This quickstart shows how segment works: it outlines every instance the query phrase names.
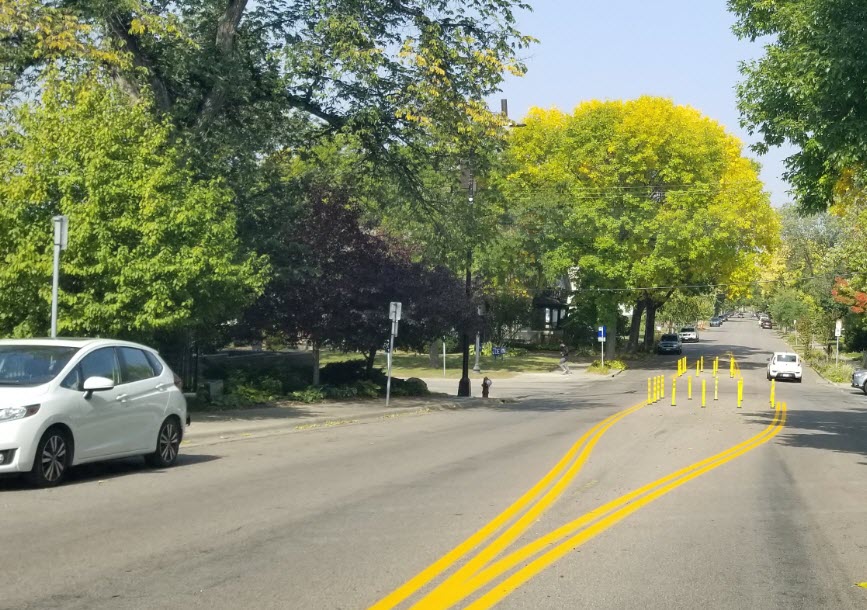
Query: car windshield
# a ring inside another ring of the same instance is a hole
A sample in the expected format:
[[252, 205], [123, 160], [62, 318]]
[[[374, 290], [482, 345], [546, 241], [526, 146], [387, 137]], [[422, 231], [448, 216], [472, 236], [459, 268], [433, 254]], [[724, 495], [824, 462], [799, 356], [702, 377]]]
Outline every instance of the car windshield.
[[695, 331], [694, 327], [683, 327], [680, 332], [685, 333], [690, 333], [695, 332]]
[[60, 346], [11, 345], [1, 345], [0, 350], [0, 386], [34, 386], [46, 383], [54, 378], [64, 367], [78, 350], [76, 347]]
[[665, 334], [661, 336], [661, 341], [668, 342], [675, 342], [678, 340], [678, 336], [674, 334]]
[[794, 363], [797, 362], [797, 356], [793, 354], [783, 354], [778, 356], [777, 361], [780, 362]]

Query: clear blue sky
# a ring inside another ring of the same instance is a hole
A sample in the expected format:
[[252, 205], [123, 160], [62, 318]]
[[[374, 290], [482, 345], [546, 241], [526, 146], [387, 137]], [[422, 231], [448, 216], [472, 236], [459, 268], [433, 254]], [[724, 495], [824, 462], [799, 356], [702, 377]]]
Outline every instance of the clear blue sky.
[[[529, 0], [535, 10], [519, 16], [519, 29], [541, 41], [525, 52], [529, 71], [523, 79], [509, 78], [504, 85], [502, 95], [491, 99], [491, 109], [499, 110], [499, 97], [508, 98], [510, 115], [514, 119], [521, 119], [531, 106], [554, 107], [571, 112], [580, 101], [590, 99], [630, 99], [645, 94], [669, 97], [679, 104], [689, 105], [718, 121], [747, 144], [753, 141], [739, 125], [735, 86], [741, 79], [738, 69], [739, 61], [759, 57], [763, 52], [760, 44], [739, 41], [731, 31], [733, 16], [727, 12], [725, 0]], [[762, 178], [776, 207], [788, 201], [788, 185], [782, 178], [784, 158], [792, 152], [778, 149], [759, 157], [747, 149], [747, 154], [763, 164]]]

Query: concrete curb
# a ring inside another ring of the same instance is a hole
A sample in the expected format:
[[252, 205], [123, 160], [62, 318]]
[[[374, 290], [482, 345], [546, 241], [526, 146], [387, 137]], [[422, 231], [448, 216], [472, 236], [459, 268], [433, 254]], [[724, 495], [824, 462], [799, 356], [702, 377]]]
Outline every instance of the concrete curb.
[[[428, 403], [409, 407], [378, 408], [367, 412], [348, 413], [344, 418], [336, 415], [304, 418], [279, 418], [249, 421], [241, 420], [227, 420], [219, 422], [203, 422], [205, 430], [200, 432], [196, 427], [195, 412], [192, 425], [187, 429], [182, 447], [194, 447], [247, 439], [279, 435], [400, 417], [422, 415], [433, 412], [471, 408], [481, 406], [492, 406], [516, 402], [510, 398], [497, 398], [487, 399], [471, 397], [472, 398], [455, 398], [449, 401]], [[331, 403], [339, 407], [339, 403]]]

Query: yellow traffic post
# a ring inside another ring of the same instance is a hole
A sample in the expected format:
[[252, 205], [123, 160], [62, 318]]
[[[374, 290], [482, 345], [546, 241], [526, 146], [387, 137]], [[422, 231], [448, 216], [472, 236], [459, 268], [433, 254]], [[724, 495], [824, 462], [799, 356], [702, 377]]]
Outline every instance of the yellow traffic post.
[[700, 358], [700, 370], [703, 374], [704, 370], [704, 358], [703, 354]]
[[719, 358], [715, 357], [714, 361], [713, 370], [713, 376], [717, 378], [718, 372]]
[[687, 389], [688, 393], [688, 400], [692, 400], [692, 377], [690, 374], [688, 377]]
[[696, 377], [700, 376], [700, 362], [698, 359], [696, 362]]
[[718, 402], [718, 397], [719, 379], [718, 377], [715, 377], [714, 382], [714, 400]]
[[676, 377], [672, 379], [671, 406], [676, 406], [676, 401], [677, 381], [677, 377]]
[[743, 397], [743, 380], [742, 378], [738, 380], [737, 393], [737, 407], [740, 408], [742, 407]]
[[661, 374], [659, 378], [660, 382], [661, 398], [664, 399], [665, 397], [665, 376]]
[[651, 380], [652, 379], [648, 378], [647, 385], [647, 400], [648, 404], [652, 403]]
[[775, 380], [771, 380], [770, 391], [770, 403], [772, 407], [775, 405]]
[[734, 372], [735, 368], [734, 363], [734, 356], [730, 357], [730, 378], [734, 378]]
[[706, 407], [706, 379], [702, 379], [702, 392], [701, 407], [704, 408]]

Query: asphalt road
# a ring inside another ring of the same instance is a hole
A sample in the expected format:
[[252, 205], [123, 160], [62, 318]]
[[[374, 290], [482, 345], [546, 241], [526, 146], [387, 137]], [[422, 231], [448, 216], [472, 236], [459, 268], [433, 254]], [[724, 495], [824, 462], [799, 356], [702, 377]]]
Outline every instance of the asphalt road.
[[[519, 402], [189, 448], [175, 469], [149, 472], [135, 459], [79, 469], [69, 484], [53, 490], [31, 490], [14, 481], [0, 481], [0, 547], [4, 552], [0, 608], [368, 608], [477, 532], [539, 482], [586, 432], [605, 419], [645, 400], [648, 376], [674, 373], [676, 357], [659, 357], [618, 377], [586, 383], [554, 374], [539, 396]], [[561, 543], [561, 538], [477, 589], [459, 578], [443, 583], [450, 571], [412, 592], [421, 607], [442, 607], [442, 598], [481, 608], [509, 574], [533, 575], [498, 602], [501, 608], [805, 608], [866, 608], [867, 590], [856, 585], [867, 579], [867, 396], [828, 385], [808, 370], [803, 384], [777, 384], [778, 400], [787, 403], [784, 425], [769, 407], [764, 360], [783, 344], [753, 320], [732, 320], [720, 329], [704, 330], [700, 344], [687, 346], [689, 361], [704, 353], [709, 403], [699, 407], [700, 385], [695, 383], [693, 401], [686, 400], [686, 376], [678, 381], [677, 406], [670, 405], [670, 378], [665, 399], [625, 415], [580, 452], [587, 460], [561, 471], [522, 510], [535, 511], [521, 528], [520, 513], [505, 523], [507, 536], [517, 538], [495, 560], [629, 492], [750, 439], [758, 440], [683, 479], [673, 479], [672, 488], [629, 501], [630, 513], [569, 531], [588, 539], [570, 542], [557, 560], [543, 566], [540, 557]], [[736, 408], [736, 386], [722, 360], [718, 402], [712, 400], [711, 358], [732, 351], [744, 375], [744, 408]], [[471, 562], [483, 545], [460, 557], [451, 570]]]

